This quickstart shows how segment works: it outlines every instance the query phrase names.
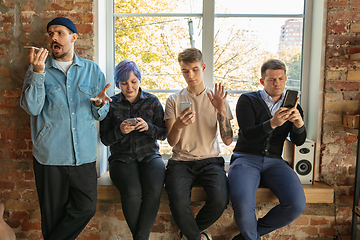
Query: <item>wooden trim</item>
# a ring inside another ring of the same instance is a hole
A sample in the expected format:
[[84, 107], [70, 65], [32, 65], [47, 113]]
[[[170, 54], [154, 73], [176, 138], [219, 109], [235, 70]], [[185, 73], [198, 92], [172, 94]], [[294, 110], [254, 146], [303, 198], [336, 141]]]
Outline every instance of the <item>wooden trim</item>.
[[[304, 184], [303, 186], [306, 198], [307, 203], [334, 203], [334, 189], [328, 185], [322, 182], [317, 182], [314, 184]], [[97, 186], [98, 194], [98, 200], [103, 200], [120, 202], [120, 195], [118, 191], [114, 185], [113, 186], [109, 177], [104, 176], [98, 179], [98, 188]], [[264, 187], [260, 187], [257, 192], [256, 196], [257, 202], [278, 202], [278, 200], [275, 196], [269, 189]], [[206, 194], [201, 186], [195, 186], [192, 191], [191, 195], [191, 199], [193, 202], [206, 201]], [[163, 190], [161, 198], [161, 202], [168, 201], [167, 193]]]

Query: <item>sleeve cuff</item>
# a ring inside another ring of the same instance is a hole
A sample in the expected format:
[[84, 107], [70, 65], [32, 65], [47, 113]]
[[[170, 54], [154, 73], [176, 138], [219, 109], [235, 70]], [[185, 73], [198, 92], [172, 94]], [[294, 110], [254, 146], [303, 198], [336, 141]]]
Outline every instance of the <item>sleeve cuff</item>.
[[103, 102], [101, 105], [97, 106], [93, 100], [92, 105], [97, 109], [99, 109], [105, 105]]
[[305, 130], [305, 125], [301, 126], [303, 127], [297, 128], [294, 126], [293, 125], [293, 129], [294, 133], [299, 134], [303, 133]]
[[121, 130], [120, 128], [120, 124], [116, 126], [115, 129], [115, 134], [117, 141], [123, 137], [124, 137], [124, 135]]
[[45, 72], [43, 73], [38, 73], [33, 71], [32, 73], [32, 77], [31, 81], [36, 84], [44, 84], [45, 80]]
[[267, 133], [271, 133], [274, 129], [271, 127], [270, 120], [268, 120], [264, 122], [263, 125], [263, 130]]

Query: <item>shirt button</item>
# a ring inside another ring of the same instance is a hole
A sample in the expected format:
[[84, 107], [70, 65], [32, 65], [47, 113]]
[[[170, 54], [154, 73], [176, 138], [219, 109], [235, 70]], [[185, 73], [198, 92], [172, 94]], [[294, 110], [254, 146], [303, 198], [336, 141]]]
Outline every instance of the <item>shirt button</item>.
[[74, 113], [71, 114], [74, 115]]
[[72, 129], [75, 130], [75, 128]]
[[72, 99], [69, 100], [72, 101]]
[[70, 88], [70, 85], [67, 86]]

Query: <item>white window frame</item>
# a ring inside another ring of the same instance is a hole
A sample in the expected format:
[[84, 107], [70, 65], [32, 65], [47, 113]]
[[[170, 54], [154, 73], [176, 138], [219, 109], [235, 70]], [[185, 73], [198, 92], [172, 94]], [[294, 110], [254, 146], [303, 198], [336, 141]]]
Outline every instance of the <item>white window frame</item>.
[[[301, 103], [305, 116], [305, 123], [307, 127], [307, 134], [308, 138], [314, 141], [320, 146], [323, 103], [323, 94], [325, 50], [325, 34], [327, 4], [327, 0], [305, 0], [305, 9], [304, 34], [302, 55], [303, 61], [302, 68]], [[113, 84], [114, 74], [114, 50], [113, 1], [109, 0], [104, 1], [98, 0], [94, 0], [95, 10], [95, 60], [104, 72], [106, 76], [107, 81]], [[255, 14], [215, 14], [215, 0], [204, 0], [203, 9], [203, 14], [146, 14], [150, 16], [172, 16], [170, 17], [184, 16], [203, 17], [202, 51], [204, 56], [204, 62], [207, 63], [207, 69], [204, 74], [205, 83], [208, 87], [212, 88], [214, 80], [214, 67], [212, 63], [214, 54], [214, 41], [208, 41], [214, 38], [214, 26], [216, 17], [253, 17]], [[299, 17], [299, 15], [273, 15], [262, 15], [265, 17], [282, 17], [286, 18]], [[320, 147], [317, 147], [316, 155], [316, 159], [319, 159], [320, 153]], [[127, 16], [133, 16], [137, 14], [125, 14], [120, 15]], [[113, 88], [108, 94], [113, 94]], [[103, 161], [107, 164], [107, 158]], [[229, 92], [240, 92], [233, 90]], [[99, 158], [104, 159], [101, 155]]]

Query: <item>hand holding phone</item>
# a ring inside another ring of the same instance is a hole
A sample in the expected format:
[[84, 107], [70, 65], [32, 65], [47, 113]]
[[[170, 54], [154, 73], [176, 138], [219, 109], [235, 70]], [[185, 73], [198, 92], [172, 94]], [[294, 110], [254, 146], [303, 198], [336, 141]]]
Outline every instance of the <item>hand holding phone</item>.
[[192, 106], [191, 102], [180, 102], [180, 112], [183, 113], [186, 109], [190, 107], [190, 112], [186, 113], [188, 114], [192, 113]]
[[285, 94], [285, 96], [282, 104], [281, 107], [284, 107], [289, 108], [289, 109], [294, 107], [296, 103], [298, 94], [298, 91], [291, 90], [287, 90]]

